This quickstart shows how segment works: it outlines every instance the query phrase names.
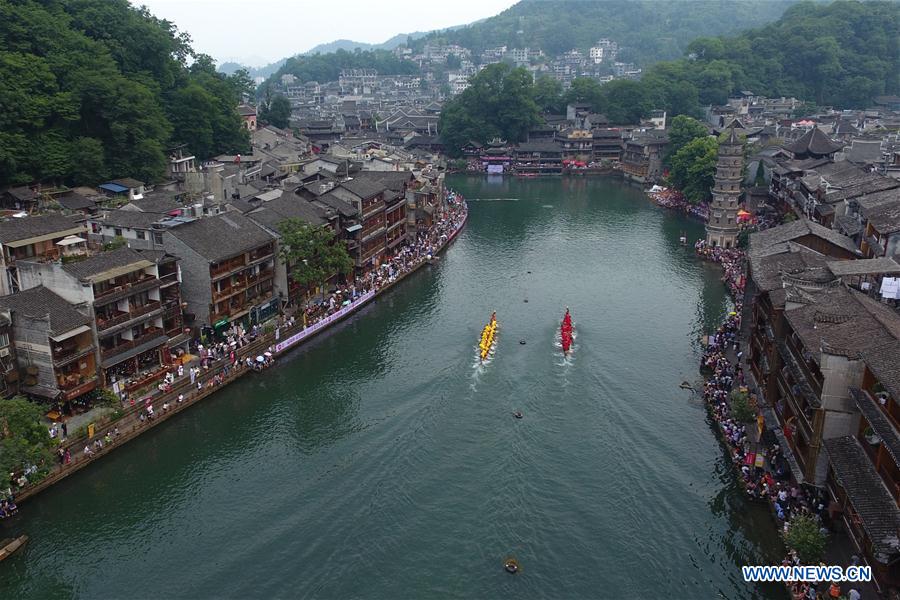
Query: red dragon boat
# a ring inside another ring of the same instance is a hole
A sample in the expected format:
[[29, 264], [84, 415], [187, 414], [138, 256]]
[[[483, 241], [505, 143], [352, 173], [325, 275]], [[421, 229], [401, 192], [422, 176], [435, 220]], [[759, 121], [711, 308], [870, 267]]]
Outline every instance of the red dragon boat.
[[560, 338], [563, 351], [565, 355], [568, 355], [571, 349], [573, 341], [573, 331], [570, 313], [567, 307], [561, 326], [560, 333]]

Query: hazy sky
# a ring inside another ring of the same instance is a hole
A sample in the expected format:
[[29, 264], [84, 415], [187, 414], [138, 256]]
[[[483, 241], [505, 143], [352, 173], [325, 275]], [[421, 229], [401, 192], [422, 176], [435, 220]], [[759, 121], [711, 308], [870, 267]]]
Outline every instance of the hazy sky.
[[358, 42], [381, 43], [397, 34], [438, 29], [467, 23], [494, 15], [514, 4], [515, 0], [344, 0], [331, 1], [291, 0], [131, 0], [134, 5], [146, 5], [154, 16], [174, 22], [179, 29], [190, 33], [195, 50], [208, 54], [219, 61], [238, 59], [249, 66], [258, 66], [305, 51], [319, 44], [339, 39], [350, 39]]

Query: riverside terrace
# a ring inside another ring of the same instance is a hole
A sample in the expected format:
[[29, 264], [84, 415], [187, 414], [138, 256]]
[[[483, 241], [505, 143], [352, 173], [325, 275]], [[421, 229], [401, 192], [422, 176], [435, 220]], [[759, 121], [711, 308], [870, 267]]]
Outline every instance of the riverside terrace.
[[[455, 239], [466, 223], [467, 207], [464, 198], [451, 192], [448, 196], [447, 209], [429, 231], [420, 233], [416, 241], [356, 283], [357, 300], [343, 306], [343, 302], [324, 302], [317, 314], [303, 322], [295, 319], [294, 327], [281, 327], [248, 340], [246, 345], [207, 365], [193, 383], [187, 374], [175, 380], [167, 392], [157, 394], [125, 407], [121, 419], [99, 425], [93, 437], [68, 438], [61, 447], [60, 463], [53, 468], [48, 476], [36, 484], [31, 484], [20, 474], [14, 474], [9, 483], [9, 493], [19, 502], [32, 496], [109, 453], [110, 449], [117, 447], [216, 391], [221, 387], [253, 371], [246, 367], [246, 360], [270, 352], [276, 356], [310, 339], [328, 327], [314, 328], [315, 324], [327, 320], [329, 326], [354, 313], [376, 296], [385, 292], [429, 262], [430, 257], [442, 251]], [[146, 419], [148, 405], [154, 407], [154, 419]]]

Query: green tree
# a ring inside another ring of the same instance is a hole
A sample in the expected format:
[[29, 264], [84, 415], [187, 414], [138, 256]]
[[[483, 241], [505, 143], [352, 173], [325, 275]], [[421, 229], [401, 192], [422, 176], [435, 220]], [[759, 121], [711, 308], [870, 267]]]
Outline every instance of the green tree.
[[582, 103], [590, 103], [593, 111], [600, 111], [603, 97], [602, 85], [595, 79], [584, 77], [573, 79], [570, 88], [564, 98], [565, 104]]
[[311, 225], [299, 219], [288, 219], [279, 223], [278, 228], [282, 238], [281, 259], [288, 267], [291, 278], [305, 288], [321, 285], [324, 299], [325, 282], [336, 274], [351, 274], [354, 267], [354, 262], [343, 242], [336, 241], [334, 231], [326, 227]]
[[539, 110], [552, 113], [562, 112], [562, 85], [557, 79], [544, 75], [537, 78], [534, 84], [534, 100]]
[[654, 108], [650, 94], [647, 88], [640, 82], [628, 80], [612, 80], [601, 87], [600, 106], [612, 124], [638, 124], [642, 118], [647, 117]]
[[291, 114], [291, 106], [290, 102], [284, 95], [276, 94], [264, 108], [260, 116], [261, 120], [276, 127], [284, 129], [288, 127]]
[[695, 139], [688, 143], [673, 156], [669, 176], [670, 183], [682, 192], [687, 200], [695, 205], [710, 198], [710, 191], [713, 185], [717, 159], [718, 141], [713, 137], [704, 137]]
[[709, 132], [705, 126], [697, 120], [685, 115], [680, 115], [675, 117], [671, 120], [670, 127], [667, 134], [669, 141], [664, 159], [664, 164], [670, 167], [673, 156], [686, 145], [696, 139], [708, 136]]
[[483, 143], [498, 135], [514, 143], [524, 140], [530, 128], [538, 122], [538, 106], [535, 102], [532, 77], [525, 68], [512, 68], [505, 63], [489, 65], [470, 81], [470, 86], [458, 96], [444, 104], [438, 126], [448, 154], [455, 157], [460, 155], [460, 148], [471, 140]]
[[39, 467], [39, 473], [47, 470], [52, 463], [53, 456], [51, 450], [53, 442], [49, 435], [48, 429], [41, 421], [45, 409], [21, 396], [15, 396], [9, 399], [0, 399], [0, 472], [5, 477], [10, 473], [18, 473], [32, 465]]
[[790, 549], [796, 550], [803, 564], [816, 564], [823, 558], [828, 537], [820, 529], [820, 525], [813, 517], [801, 514], [793, 517], [790, 522], [787, 532], [783, 534], [785, 545]]
[[736, 389], [732, 391], [730, 398], [730, 405], [731, 415], [739, 422], [750, 422], [756, 417], [755, 413], [751, 407], [749, 401], [749, 394]]

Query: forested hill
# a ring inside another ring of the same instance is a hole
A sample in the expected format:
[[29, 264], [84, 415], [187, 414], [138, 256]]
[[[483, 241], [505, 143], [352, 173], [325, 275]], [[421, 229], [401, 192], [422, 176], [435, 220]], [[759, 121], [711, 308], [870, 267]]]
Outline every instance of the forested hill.
[[337, 80], [342, 69], [361, 68], [375, 69], [381, 75], [410, 75], [419, 73], [419, 69], [416, 63], [398, 58], [392, 53], [386, 50], [359, 50], [351, 52], [343, 49], [328, 54], [300, 55], [288, 58], [283, 66], [271, 77], [269, 81], [278, 80], [283, 74], [291, 74], [295, 76], [302, 82], [310, 81], [327, 82]]
[[105, 179], [128, 176], [150, 182], [164, 175], [167, 147], [184, 142], [200, 158], [246, 149], [247, 138], [235, 109], [242, 91], [251, 90], [251, 83], [243, 77], [218, 74], [210, 57], [194, 55], [186, 35], [177, 31], [173, 25], [132, 7], [126, 0], [20, 0], [0, 1], [0, 186], [37, 181], [56, 181], [71, 184], [96, 183]]
[[509, 47], [539, 49], [552, 57], [572, 49], [586, 50], [600, 38], [610, 38], [624, 48], [619, 59], [644, 65], [681, 56], [688, 43], [700, 35], [716, 35], [727, 34], [775, 21], [795, 0], [670, 0], [522, 0], [502, 13], [475, 24], [455, 30], [429, 34], [413, 43], [414, 48], [421, 49], [426, 42], [440, 40], [470, 48], [477, 54], [486, 48], [505, 45]]
[[744, 89], [770, 96], [793, 96], [819, 104], [847, 108], [869, 106], [876, 95], [900, 93], [900, 2], [877, 1], [863, 2], [840, 0], [827, 5], [805, 2], [791, 6], [777, 22], [730, 37], [700, 38], [689, 44], [687, 57], [680, 66], [695, 77], [698, 86], [730, 91]]

